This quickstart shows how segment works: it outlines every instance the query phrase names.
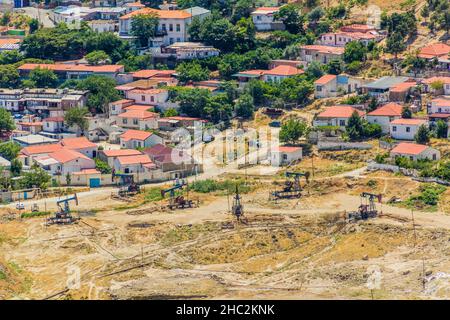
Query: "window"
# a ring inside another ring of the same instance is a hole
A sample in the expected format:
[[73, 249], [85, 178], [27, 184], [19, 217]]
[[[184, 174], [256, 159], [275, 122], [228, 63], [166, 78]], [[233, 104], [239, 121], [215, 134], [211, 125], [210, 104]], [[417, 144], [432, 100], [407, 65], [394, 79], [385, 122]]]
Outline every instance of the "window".
[[346, 124], [345, 125], [345, 120], [339, 120], [339, 126], [345, 126]]
[[437, 160], [437, 158], [436, 154], [433, 154], [432, 157], [433, 160]]
[[287, 160], [287, 154], [283, 154], [283, 160]]
[[142, 95], [141, 98], [142, 101], [145, 101], [146, 100], [144, 95]]
[[412, 155], [411, 157], [410, 155], [410, 160], [414, 161], [412, 160], [414, 160]]
[[181, 42], [181, 38], [177, 38], [177, 42]]
[[320, 92], [322, 91], [322, 86], [317, 86], [316, 89], [319, 93]]
[[134, 125], [138, 125], [139, 121], [138, 123], [138, 119], [133, 119], [133, 123]]
[[257, 20], [261, 20], [261, 16], [256, 16], [256, 18]]
[[127, 119], [125, 118], [123, 118], [123, 124], [127, 124]]
[[406, 127], [406, 132], [410, 132], [410, 127]]
[[151, 100], [150, 98], [151, 102], [154, 102], [154, 96], [151, 96]]
[[169, 24], [169, 31], [171, 31], [172, 33], [173, 29], [173, 24]]
[[395, 126], [393, 126], [392, 129], [393, 132], [396, 132], [397, 131], [397, 127]]
[[181, 31], [181, 27], [180, 24], [176, 24], [176, 31], [179, 32]]
[[169, 43], [172, 44], [174, 43], [174, 38], [169, 38]]
[[166, 24], [162, 24], [162, 30], [166, 31]]

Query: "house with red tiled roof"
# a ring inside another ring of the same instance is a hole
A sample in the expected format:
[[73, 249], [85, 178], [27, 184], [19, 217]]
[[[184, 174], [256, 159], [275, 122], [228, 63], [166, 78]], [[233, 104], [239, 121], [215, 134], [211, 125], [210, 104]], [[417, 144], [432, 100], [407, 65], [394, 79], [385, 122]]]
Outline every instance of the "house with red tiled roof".
[[350, 24], [352, 25], [343, 26], [339, 29], [344, 32], [355, 33], [368, 33], [376, 31], [376, 27], [365, 24]]
[[259, 7], [254, 10], [251, 14], [252, 20], [256, 30], [259, 31], [282, 30], [286, 29], [284, 23], [280, 20], [275, 19], [275, 15], [280, 11], [280, 7]]
[[[158, 17], [157, 35], [151, 40], [151, 47], [159, 47], [163, 45], [167, 46], [176, 42], [184, 42], [188, 40], [188, 28], [193, 16], [198, 15], [189, 9], [181, 10], [160, 10], [146, 7], [136, 10], [124, 15], [119, 18], [119, 36], [126, 38], [131, 36], [131, 28], [133, 19], [136, 15], [147, 14], [151, 14]], [[203, 17], [205, 14], [209, 14], [209, 10], [201, 9], [207, 12], [197, 14]]]
[[60, 79], [62, 81], [70, 79], [83, 79], [90, 75], [97, 75], [101, 76], [110, 77], [117, 80], [119, 74], [124, 72], [124, 65], [105, 65], [93, 66], [82, 64], [67, 64], [63, 63], [47, 64], [29, 63], [25, 63], [17, 68], [19, 73], [22, 78], [27, 78], [32, 70], [39, 68], [42, 69], [47, 69], [53, 71]]
[[130, 156], [120, 156], [115, 158], [113, 167], [116, 172], [131, 173], [139, 173], [148, 172], [157, 169], [156, 165], [155, 165], [147, 154], [140, 154], [142, 155]]
[[150, 69], [146, 69], [144, 70], [140, 70], [132, 73], [133, 79], [134, 80], [146, 79], [159, 78], [169, 78], [173, 77], [176, 72], [175, 70], [164, 70]]
[[428, 113], [433, 114], [439, 113], [440, 114], [444, 113], [445, 114], [450, 114], [450, 97], [443, 97], [445, 96], [437, 98], [431, 100], [428, 106]]
[[197, 164], [191, 156], [185, 151], [178, 149], [166, 146], [162, 144], [157, 144], [153, 146], [142, 151], [148, 155], [157, 166], [164, 172], [172, 172], [172, 178], [177, 178], [181, 177], [181, 174], [184, 173], [192, 174], [194, 172], [201, 172], [201, 165]]
[[127, 109], [122, 113], [117, 116], [117, 122], [116, 120], [117, 125], [123, 128], [128, 129], [138, 129], [143, 130], [154, 129], [158, 128], [158, 124], [159, 114], [149, 111], [141, 109]]
[[[424, 91], [428, 93], [432, 93], [436, 95], [442, 95], [440, 94], [450, 95], [450, 76], [436, 76], [428, 78], [422, 80], [421, 83], [422, 83], [424, 87]], [[438, 84], [442, 84], [442, 88], [440, 89], [433, 88], [433, 86]]]
[[323, 45], [301, 45], [300, 48], [300, 59], [309, 63], [315, 61], [324, 64], [326, 64], [333, 60], [342, 60], [344, 53], [344, 47], [339, 47]]
[[323, 45], [341, 47], [345, 47], [347, 43], [354, 41], [358, 41], [366, 45], [368, 45], [370, 41], [377, 42], [382, 41], [383, 37], [375, 31], [367, 32], [351, 32], [340, 31], [336, 32], [331, 32], [321, 35], [320, 40], [320, 44]]
[[341, 129], [345, 129], [349, 119], [355, 111], [360, 117], [365, 117], [365, 113], [351, 106], [341, 106], [334, 106], [328, 107], [322, 112], [317, 115], [313, 121], [313, 126], [317, 127], [320, 126], [337, 126], [341, 128]]
[[272, 166], [279, 166], [288, 165], [293, 163], [302, 159], [302, 148], [294, 146], [275, 146], [270, 151], [270, 161]]
[[72, 138], [65, 138], [60, 141], [60, 143], [63, 147], [64, 149], [68, 149], [76, 151], [90, 158], [95, 158], [97, 154], [97, 150], [98, 148], [96, 144], [90, 141], [85, 137], [76, 137]]
[[440, 154], [439, 150], [433, 148], [426, 145], [419, 144], [413, 143], [401, 142], [393, 148], [390, 152], [390, 156], [393, 158], [401, 157], [405, 157], [411, 160], [416, 161], [422, 159], [426, 159], [435, 161], [440, 159]]
[[61, 144], [57, 143], [52, 143], [54, 144], [45, 144], [33, 146], [28, 146], [21, 149], [19, 153], [19, 158], [24, 166], [31, 166], [33, 163], [33, 159], [37, 157], [49, 156], [47, 155], [54, 152], [55, 152], [63, 148]]
[[65, 129], [64, 121], [64, 117], [60, 116], [56, 116], [54, 117], [49, 117], [42, 120], [43, 126], [43, 131], [54, 133], [62, 133]]
[[126, 106], [132, 105], [136, 102], [132, 99], [122, 99], [112, 102], [109, 103], [109, 116], [116, 116], [123, 112], [123, 111]]
[[42, 131], [43, 127], [43, 122], [41, 121], [26, 121], [24, 122], [20, 121], [22, 122], [17, 122], [16, 125], [17, 129], [20, 130], [28, 132], [32, 134], [36, 134]]
[[169, 96], [168, 90], [164, 89], [156, 88], [151, 88], [149, 89], [135, 89], [126, 91], [125, 95], [126, 99], [133, 100], [133, 104], [137, 104], [146, 105], [156, 106], [160, 105], [164, 103], [168, 100]]
[[304, 73], [304, 71], [300, 68], [286, 64], [281, 64], [283, 65], [278, 65], [273, 68], [269, 70], [260, 70], [258, 69], [254, 70], [250, 70], [240, 71], [232, 76], [237, 78], [239, 82], [239, 86], [242, 87], [246, 85], [250, 80], [254, 79], [261, 80], [267, 82], [278, 82], [290, 77], [293, 77]]
[[114, 167], [114, 160], [118, 157], [135, 156], [140, 155], [143, 153], [139, 151], [134, 149], [117, 149], [115, 150], [101, 150], [98, 152], [98, 156], [100, 160], [107, 162], [110, 167]]
[[365, 82], [365, 80], [354, 77], [346, 75], [338, 75], [326, 74], [314, 82], [315, 94], [314, 92], [316, 98], [326, 98], [339, 96], [339, 95], [352, 93], [357, 91]]
[[419, 57], [425, 59], [431, 59], [443, 57], [447, 57], [450, 53], [450, 45], [443, 43], [435, 43], [426, 46], [420, 49], [418, 56]]
[[366, 118], [369, 123], [376, 124], [380, 125], [383, 133], [389, 133], [390, 122], [394, 120], [402, 117], [402, 112], [403, 106], [399, 104], [391, 102], [393, 103], [388, 103], [379, 107], [371, 112], [367, 113]]
[[161, 144], [163, 143], [163, 139], [154, 133], [146, 131], [129, 129], [124, 133], [120, 135], [120, 144], [122, 148], [126, 149], [147, 148], [159, 143]]
[[412, 119], [403, 118], [399, 118], [401, 119], [396, 119], [390, 122], [390, 128], [389, 132], [392, 138], [400, 140], [414, 140], [415, 135], [421, 125], [428, 126], [428, 122], [426, 119], [410, 118]]
[[65, 175], [68, 173], [78, 172], [85, 169], [95, 169], [96, 165], [94, 160], [81, 153], [77, 151], [64, 148], [49, 154], [47, 156], [35, 158], [35, 162], [39, 165], [45, 170], [49, 171], [53, 175]]

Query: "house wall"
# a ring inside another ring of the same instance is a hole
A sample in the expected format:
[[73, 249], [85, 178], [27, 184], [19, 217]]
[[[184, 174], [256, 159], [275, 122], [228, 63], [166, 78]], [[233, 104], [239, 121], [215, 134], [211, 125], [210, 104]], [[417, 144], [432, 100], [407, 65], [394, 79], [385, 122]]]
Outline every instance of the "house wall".
[[65, 163], [54, 164], [50, 165], [50, 171], [52, 175], [56, 175], [55, 174], [60, 172], [64, 176], [68, 173], [78, 172], [84, 169], [94, 169], [95, 167], [95, 161], [91, 159], [87, 159], [79, 158], [71, 161], [69, 161]]
[[417, 155], [402, 154], [402, 153], [391, 152], [391, 157], [405, 157], [414, 161], [416, 161], [420, 159], [439, 160], [440, 158], [440, 152], [437, 150], [433, 148], [428, 148], [421, 153]]
[[436, 104], [432, 103], [430, 109], [431, 113], [450, 113], [450, 99], [449, 102], [447, 106], [439, 106], [439, 108]]
[[153, 94], [146, 94], [133, 92], [133, 90], [126, 92], [126, 98], [128, 99], [135, 100], [136, 105], [137, 104], [149, 105], [152, 106], [160, 104], [158, 103], [163, 103], [167, 101], [169, 95], [167, 90], [163, 91], [159, 93]]
[[[402, 140], [414, 140], [414, 137], [419, 127], [419, 125], [396, 125], [390, 124], [390, 134], [392, 138]], [[394, 127], [396, 128], [394, 132]]]
[[388, 116], [375, 116], [367, 115], [367, 121], [372, 124], [379, 124], [381, 127], [383, 133], [389, 133], [390, 123], [393, 120], [401, 118], [401, 116], [390, 117]]
[[345, 129], [346, 126], [348, 121], [348, 118], [335, 118], [323, 119], [317, 118], [317, 119], [313, 121], [313, 126], [338, 126], [342, 129]]
[[154, 134], [144, 141], [134, 139], [128, 140], [130, 141], [125, 141], [122, 139], [120, 139], [121, 143], [120, 143], [122, 148], [135, 149], [139, 147], [150, 147], [160, 143], [162, 144], [163, 143], [163, 139], [162, 138]]
[[293, 161], [300, 160], [302, 157], [302, 149], [299, 149], [298, 151], [286, 153], [284, 152], [273, 151], [272, 150], [270, 160], [271, 158], [271, 165], [274, 166], [279, 166], [286, 165], [292, 162]]

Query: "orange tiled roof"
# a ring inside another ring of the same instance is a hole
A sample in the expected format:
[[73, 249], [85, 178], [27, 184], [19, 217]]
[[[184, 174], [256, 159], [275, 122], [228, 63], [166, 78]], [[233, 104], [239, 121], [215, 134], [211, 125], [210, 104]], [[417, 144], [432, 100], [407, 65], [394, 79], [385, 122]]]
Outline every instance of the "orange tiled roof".
[[120, 136], [124, 141], [135, 140], [139, 140], [143, 141], [149, 138], [153, 133], [151, 132], [129, 129], [131, 130], [128, 130]]
[[121, 104], [122, 105], [128, 103], [133, 103], [134, 101], [135, 100], [127, 99], [122, 99], [109, 103], [115, 105]]
[[400, 143], [391, 150], [392, 153], [406, 154], [413, 155], [417, 155], [428, 149], [428, 146], [420, 144], [401, 142], [403, 143]]
[[401, 116], [403, 107], [400, 105], [396, 103], [388, 103], [372, 111], [367, 114], [369, 116]]
[[441, 82], [443, 82], [445, 84], [450, 84], [450, 77], [448, 76], [434, 76], [436, 77], [431, 77], [423, 80], [422, 82], [426, 84], [431, 84], [438, 81]]
[[186, 19], [191, 17], [192, 15], [189, 13], [183, 10], [159, 10], [151, 8], [144, 8], [131, 12], [119, 18], [123, 20], [129, 19], [136, 15], [149, 14], [153, 14], [157, 15], [160, 19]]
[[304, 73], [304, 71], [295, 67], [287, 65], [280, 65], [270, 70], [264, 72], [265, 75], [269, 75], [288, 76], [292, 76]]
[[98, 146], [94, 143], [90, 142], [86, 137], [76, 137], [72, 138], [65, 138], [60, 141], [60, 144], [64, 147], [68, 149], [81, 149], [93, 147], [97, 147]]
[[365, 113], [361, 111], [354, 108], [350, 106], [333, 106], [326, 108], [326, 110], [321, 113], [316, 117], [321, 118], [350, 118], [354, 111], [355, 111], [361, 116], [365, 115], [363, 114]]
[[273, 147], [272, 151], [276, 151], [280, 152], [289, 153], [298, 151], [302, 149], [301, 147], [285, 146], [284, 146]]
[[117, 150], [103, 150], [103, 153], [108, 157], [129, 156], [131, 156], [143, 154], [140, 151], [132, 149], [119, 149]]
[[390, 122], [391, 124], [400, 125], [420, 125], [426, 123], [426, 120], [424, 119], [411, 118], [411, 119], [406, 118], [402, 118], [400, 119], [396, 119]]
[[322, 85], [326, 84], [333, 80], [337, 78], [337, 76], [335, 75], [327, 74], [325, 75], [324, 75], [320, 78], [314, 82], [315, 84]]
[[17, 44], [21, 42], [22, 41], [21, 39], [13, 38], [7, 38], [5, 39], [0, 39], [0, 46], [11, 44]]
[[18, 66], [18, 70], [33, 70], [37, 68], [48, 69], [53, 71], [64, 72], [72, 71], [75, 72], [93, 72], [106, 73], [121, 72], [123, 69], [123, 65], [112, 65], [90, 66], [86, 65], [64, 64], [44, 64], [26, 63], [19, 67]]
[[150, 109], [154, 110], [154, 106], [150, 105], [145, 105], [134, 104], [127, 106], [123, 108], [123, 109], [127, 111], [131, 110], [135, 110], [148, 111]]
[[132, 156], [121, 156], [117, 157], [118, 160], [120, 164], [124, 165], [131, 164], [152, 164], [152, 160], [150, 158], [147, 154], [140, 154], [142, 155]]
[[158, 114], [156, 113], [144, 110], [138, 110], [134, 109], [128, 110], [123, 113], [119, 114], [119, 116], [117, 117], [124, 118], [132, 118], [144, 120], [144, 119], [157, 118]]
[[169, 77], [173, 75], [176, 71], [174, 70], [162, 70], [151, 69], [147, 70], [140, 70], [132, 73], [133, 77], [136, 78], [143, 78], [162, 77]]
[[74, 172], [73, 174], [75, 175], [79, 175], [96, 174], [101, 174], [101, 172], [96, 169], [82, 169], [82, 170], [78, 172]]
[[50, 153], [54, 152], [63, 148], [59, 143], [56, 143], [52, 144], [48, 144], [33, 146], [23, 147], [25, 148], [21, 149], [20, 153], [25, 155], [28, 156], [38, 154]]
[[389, 92], [404, 92], [417, 85], [418, 84], [414, 81], [408, 81], [401, 83], [397, 84], [390, 88]]
[[52, 158], [56, 160], [61, 163], [64, 163], [80, 158], [88, 160], [92, 160], [80, 152], [68, 149], [62, 149], [57, 151], [50, 154], [48, 155]]
[[436, 43], [424, 47], [419, 51], [418, 57], [427, 59], [431, 59], [431, 58], [444, 56], [450, 53], [450, 45], [448, 45], [444, 43]]

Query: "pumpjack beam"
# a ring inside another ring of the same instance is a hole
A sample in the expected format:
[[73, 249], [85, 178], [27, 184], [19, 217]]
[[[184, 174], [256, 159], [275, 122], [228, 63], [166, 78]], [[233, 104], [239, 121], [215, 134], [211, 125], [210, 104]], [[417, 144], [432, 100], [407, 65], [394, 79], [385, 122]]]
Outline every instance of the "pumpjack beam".
[[375, 199], [378, 203], [382, 203], [382, 194], [376, 194], [365, 192], [360, 193], [361, 203], [357, 211], [353, 211], [348, 213], [346, 218], [349, 222], [353, 222], [359, 220], [366, 220], [370, 218], [374, 218], [378, 216], [378, 211], [376, 208]]
[[[300, 182], [301, 177], [305, 177], [306, 183], [309, 183], [309, 179], [310, 173], [308, 172], [285, 172], [285, 176], [286, 178], [283, 189], [271, 192], [270, 198], [275, 200], [279, 199], [294, 198], [300, 198], [302, 189]], [[288, 179], [293, 177], [293, 180]]]
[[70, 201], [75, 201], [75, 204], [78, 205], [78, 198], [76, 194], [75, 193], [72, 197], [68, 197], [64, 199], [61, 199], [56, 202], [58, 207], [58, 210], [53, 217], [48, 218], [46, 223], [47, 225], [56, 224], [70, 224], [80, 219], [72, 216], [70, 208]]

